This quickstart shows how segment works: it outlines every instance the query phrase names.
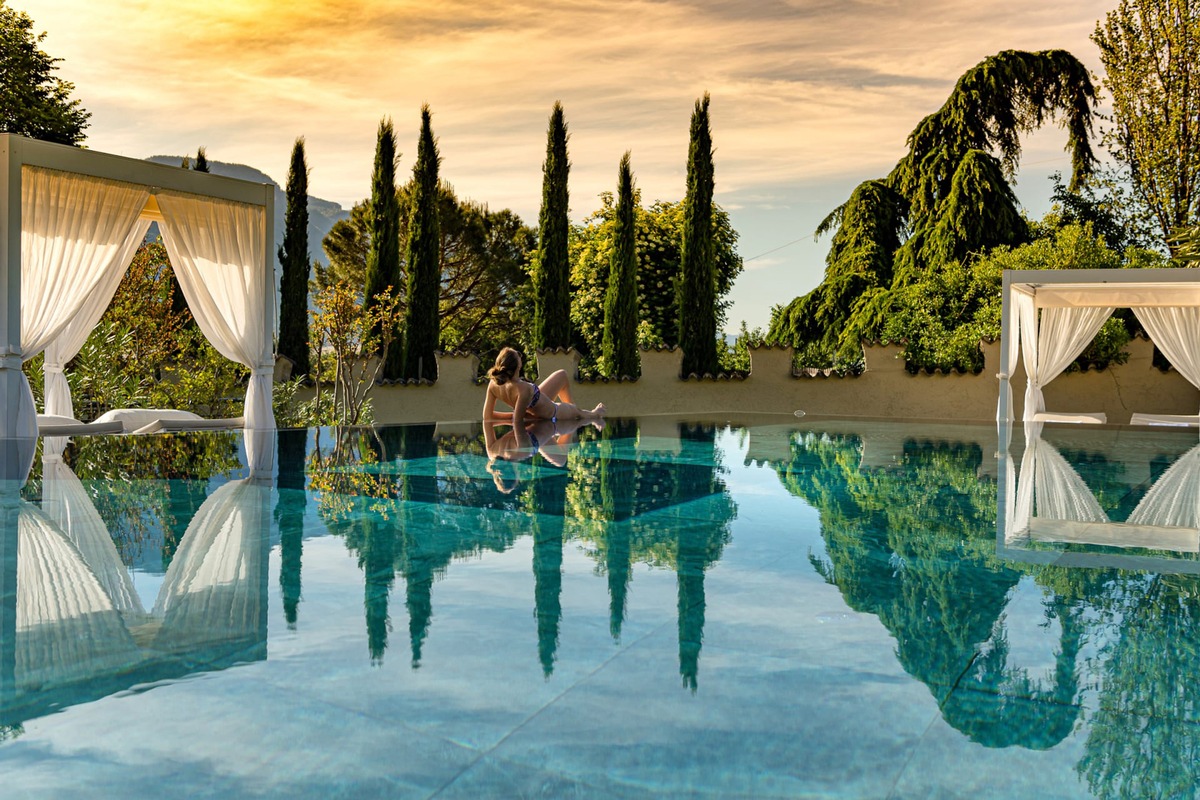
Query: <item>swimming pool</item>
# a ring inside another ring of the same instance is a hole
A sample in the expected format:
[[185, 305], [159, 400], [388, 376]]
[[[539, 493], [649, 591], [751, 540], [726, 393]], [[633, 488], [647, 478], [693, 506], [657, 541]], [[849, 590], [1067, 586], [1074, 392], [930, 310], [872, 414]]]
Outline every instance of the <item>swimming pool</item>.
[[0, 496], [0, 758], [5, 796], [374, 797], [808, 797], [1089, 797], [1192, 796], [1200, 750], [1200, 708], [1192, 698], [1200, 663], [1200, 471], [1196, 431], [1083, 428], [1016, 430], [1009, 441], [990, 427], [760, 417], [616, 420], [489, 465], [478, 424], [390, 427], [372, 431], [283, 431], [251, 454], [238, 433], [82, 439], [41, 452], [27, 481]]

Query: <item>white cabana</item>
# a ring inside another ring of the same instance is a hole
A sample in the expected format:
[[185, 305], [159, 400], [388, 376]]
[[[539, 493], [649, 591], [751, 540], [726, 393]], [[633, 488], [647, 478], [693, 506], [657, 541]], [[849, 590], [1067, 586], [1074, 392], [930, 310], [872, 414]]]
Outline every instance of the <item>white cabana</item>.
[[[1003, 276], [1000, 390], [997, 417], [1000, 422], [1013, 420], [1011, 378], [1022, 359], [1027, 377], [1023, 417], [1025, 421], [1105, 422], [1104, 415], [1079, 409], [1047, 411], [1042, 390], [1084, 350], [1116, 307], [1131, 307], [1153, 341], [1185, 379], [1200, 388], [1200, 271], [1193, 269], [1150, 269], [1146, 270], [1006, 270]], [[1191, 422], [1200, 420], [1199, 408]]]
[[0, 440], [37, 437], [37, 421], [32, 394], [20, 364], [45, 351], [45, 414], [72, 416], [71, 396], [62, 368], [79, 350], [108, 305], [151, 221], [157, 221], [182, 292], [201, 331], [221, 354], [252, 369], [243, 413], [246, 429], [263, 430], [275, 427], [271, 405], [274, 327], [273, 185], [254, 183], [0, 133]]

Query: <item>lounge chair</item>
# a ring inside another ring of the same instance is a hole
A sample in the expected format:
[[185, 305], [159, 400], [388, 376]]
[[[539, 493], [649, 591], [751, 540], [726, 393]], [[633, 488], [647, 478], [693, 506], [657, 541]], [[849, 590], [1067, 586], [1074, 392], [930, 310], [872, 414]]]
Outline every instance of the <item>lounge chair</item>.
[[1184, 427], [1200, 425], [1200, 415], [1182, 415], [1139, 413], [1131, 414], [1130, 425], [1147, 425]]
[[1102, 412], [1081, 412], [1077, 413], [1063, 412], [1050, 412], [1046, 411], [1034, 414], [1031, 420], [1035, 422], [1068, 423], [1097, 424], [1105, 424], [1107, 420], [1106, 414]]
[[102, 434], [114, 434], [123, 432], [123, 423], [113, 421], [85, 423], [76, 419], [64, 416], [37, 414], [38, 432], [40, 436], [72, 436]]
[[207, 419], [191, 412], [174, 409], [113, 409], [100, 416], [96, 422], [118, 423], [122, 426], [120, 432], [132, 434], [140, 434], [202, 430], [224, 430], [244, 427], [243, 417], [216, 419]]

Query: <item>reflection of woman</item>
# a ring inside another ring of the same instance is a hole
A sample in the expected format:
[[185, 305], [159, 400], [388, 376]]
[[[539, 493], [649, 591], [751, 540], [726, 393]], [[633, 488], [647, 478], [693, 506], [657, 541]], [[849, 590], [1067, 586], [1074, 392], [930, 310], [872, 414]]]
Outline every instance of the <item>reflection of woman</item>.
[[515, 476], [505, 477], [505, 471], [497, 461], [514, 462], [528, 460], [536, 453], [540, 453], [548, 462], [558, 467], [565, 466], [570, 447], [579, 428], [591, 424], [599, 430], [605, 426], [601, 418], [590, 419], [556, 420], [529, 420], [526, 425], [518, 425], [502, 435], [497, 436], [497, 428], [509, 424], [485, 420], [484, 427], [485, 448], [489, 457], [488, 470], [492, 475], [498, 489], [507, 494], [515, 489], [517, 483]]

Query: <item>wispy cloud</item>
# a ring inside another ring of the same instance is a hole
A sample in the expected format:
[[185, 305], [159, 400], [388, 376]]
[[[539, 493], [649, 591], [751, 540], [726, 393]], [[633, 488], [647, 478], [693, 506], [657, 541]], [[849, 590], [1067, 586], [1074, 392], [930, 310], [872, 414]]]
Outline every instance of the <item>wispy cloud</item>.
[[[430, 102], [443, 159], [443, 175], [465, 196], [536, 219], [547, 118], [554, 100], [563, 101], [570, 129], [572, 214], [580, 219], [595, 208], [599, 191], [613, 188], [619, 156], [630, 149], [638, 182], [647, 200], [682, 197], [689, 117], [694, 100], [711, 91], [718, 201], [737, 211], [735, 223], [746, 223], [757, 210], [778, 219], [781, 196], [798, 211], [786, 230], [745, 234], [741, 245], [749, 255], [808, 232], [834, 204], [826, 199], [831, 185], [845, 185], [843, 197], [860, 180], [885, 174], [903, 153], [906, 135], [922, 117], [939, 108], [961, 72], [1000, 49], [1066, 48], [1099, 70], [1088, 36], [1102, 12], [1092, 0], [1015, 0], [1004, 5], [945, 0], [644, 0], [517, 2], [481, 0], [9, 0], [49, 33], [44, 48], [63, 59], [61, 74], [77, 84], [77, 95], [94, 115], [88, 145], [133, 156], [189, 152], [204, 144], [213, 158], [252, 164], [282, 180], [294, 136], [306, 136], [313, 194], [348, 204], [367, 195], [377, 121], [386, 114], [395, 118], [406, 172], [412, 163], [421, 103]], [[1036, 136], [1028, 151], [1030, 160], [1059, 158], [1063, 135]], [[822, 211], [803, 209], [805, 195], [818, 193]], [[820, 277], [819, 258], [806, 275]]]

